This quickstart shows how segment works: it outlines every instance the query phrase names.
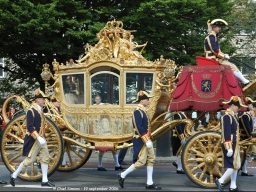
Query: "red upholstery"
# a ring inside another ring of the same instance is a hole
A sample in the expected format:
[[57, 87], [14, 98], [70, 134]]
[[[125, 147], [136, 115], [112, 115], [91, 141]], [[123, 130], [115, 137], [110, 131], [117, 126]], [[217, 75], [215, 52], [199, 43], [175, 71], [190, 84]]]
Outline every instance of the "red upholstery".
[[[217, 111], [228, 108], [228, 105], [223, 105], [222, 102], [227, 101], [234, 95], [242, 97], [243, 93], [240, 84], [234, 75], [232, 70], [230, 66], [226, 65], [219, 65], [217, 66], [184, 66], [178, 82], [176, 87], [172, 95], [172, 101], [170, 105], [170, 111], [182, 111], [186, 110], [209, 111]], [[210, 85], [207, 90], [203, 89], [204, 82], [209, 82], [206, 84]]]
[[114, 147], [110, 146], [95, 146], [95, 150], [98, 150], [103, 152], [110, 151], [114, 151]]
[[196, 61], [198, 66], [218, 66], [219, 65], [215, 60], [199, 56], [196, 56]]

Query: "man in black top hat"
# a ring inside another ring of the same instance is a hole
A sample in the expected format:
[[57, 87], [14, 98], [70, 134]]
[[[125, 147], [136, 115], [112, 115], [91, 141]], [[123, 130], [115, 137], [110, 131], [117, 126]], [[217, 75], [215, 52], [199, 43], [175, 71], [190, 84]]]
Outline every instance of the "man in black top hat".
[[210, 20], [207, 22], [209, 35], [205, 38], [204, 43], [204, 47], [205, 57], [208, 58], [216, 60], [219, 64], [223, 65], [227, 65], [230, 66], [234, 74], [244, 85], [247, 85], [251, 82], [247, 79], [246, 79], [236, 66], [232, 63], [227, 60], [230, 59], [230, 56], [221, 52], [219, 44], [217, 39], [217, 35], [220, 31], [222, 26], [227, 26], [228, 24], [227, 22], [222, 19], [215, 19], [210, 22]]
[[[253, 101], [251, 98], [247, 97], [245, 98], [245, 102], [248, 107], [248, 111], [239, 113], [239, 118], [240, 136], [241, 140], [250, 139], [252, 134], [251, 134], [253, 130], [253, 120], [251, 115], [249, 111], [253, 109], [253, 103], [256, 103], [256, 101]], [[246, 152], [247, 157], [242, 168], [241, 176], [253, 176], [253, 175], [248, 173], [247, 168], [248, 162], [252, 160], [253, 158], [251, 155], [252, 150], [252, 146], [249, 146]]]
[[150, 103], [149, 98], [152, 98], [149, 94], [144, 91], [139, 91], [137, 95], [137, 99], [133, 102], [137, 102], [139, 103], [136, 109], [134, 110], [133, 115], [134, 136], [133, 137], [133, 164], [127, 169], [123, 172], [118, 174], [118, 177], [119, 185], [123, 188], [125, 177], [130, 173], [140, 167], [146, 164], [147, 166], [147, 178], [146, 189], [160, 190], [162, 188], [157, 185], [153, 183], [152, 174], [153, 176], [153, 167], [155, 158], [153, 146], [153, 142], [151, 140], [151, 132], [150, 123], [146, 112], [146, 108]]
[[228, 104], [229, 106], [225, 113], [221, 118], [221, 126], [222, 132], [221, 130], [222, 135], [221, 139], [222, 145], [222, 149], [224, 157], [224, 167], [227, 168], [225, 172], [222, 176], [222, 177], [217, 180], [215, 180], [215, 183], [217, 187], [220, 191], [224, 191], [222, 184], [223, 184], [225, 180], [229, 177], [231, 177], [231, 181], [229, 191], [240, 191], [236, 185], [237, 171], [240, 167], [241, 166], [240, 155], [239, 145], [238, 144], [240, 139], [239, 136], [239, 125], [238, 120], [236, 116], [240, 107], [244, 107], [247, 108], [247, 106], [243, 105], [241, 100], [240, 97], [236, 96], [232, 96], [230, 100], [227, 102], [223, 102], [223, 104]]
[[41, 186], [55, 187], [55, 185], [50, 182], [47, 175], [48, 169], [48, 165], [50, 158], [48, 149], [44, 135], [45, 135], [45, 118], [44, 114], [42, 110], [45, 105], [45, 98], [47, 98], [41, 90], [36, 90], [34, 97], [34, 102], [31, 107], [27, 112], [26, 117], [26, 123], [27, 131], [26, 135], [24, 139], [23, 150], [23, 155], [25, 158], [20, 164], [14, 173], [10, 174], [10, 184], [15, 187], [15, 180], [20, 172], [21, 172], [23, 168], [35, 162], [38, 154], [39, 156], [39, 160], [41, 164], [42, 176], [42, 181]]

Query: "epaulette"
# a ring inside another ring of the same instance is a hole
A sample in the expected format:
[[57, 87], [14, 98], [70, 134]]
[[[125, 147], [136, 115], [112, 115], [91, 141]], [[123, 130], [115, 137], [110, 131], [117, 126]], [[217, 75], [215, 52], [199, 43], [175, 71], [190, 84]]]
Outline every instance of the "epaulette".
[[225, 112], [225, 114], [228, 114], [233, 115], [233, 111], [229, 109], [228, 108]]
[[248, 113], [243, 113], [245, 114], [241, 115], [241, 117], [245, 115], [250, 119], [251, 115]]
[[143, 110], [144, 110], [144, 106], [140, 104], [137, 104], [139, 105], [135, 108], [138, 110], [138, 109]]
[[141, 118], [143, 118], [143, 114], [142, 111], [144, 111], [144, 106], [140, 104], [139, 103], [135, 110], [138, 110], [140, 113], [141, 114]]
[[210, 31], [208, 35], [208, 37], [207, 35], [205, 39], [208, 39], [210, 35], [214, 35], [215, 39], [216, 42], [216, 37], [217, 39], [216, 34], [214, 31]]
[[209, 35], [213, 35], [216, 36], [216, 33], [214, 31], [210, 31], [209, 34]]

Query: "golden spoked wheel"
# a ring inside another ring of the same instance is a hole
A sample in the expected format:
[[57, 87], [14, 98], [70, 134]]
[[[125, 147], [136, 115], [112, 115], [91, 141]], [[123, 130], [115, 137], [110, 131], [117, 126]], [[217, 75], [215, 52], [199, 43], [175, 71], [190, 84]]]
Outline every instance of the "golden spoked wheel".
[[[87, 162], [91, 155], [92, 151], [92, 150], [84, 148], [70, 141], [68, 141], [64, 139], [64, 153], [63, 158], [67, 159], [66, 160], [66, 163], [64, 165], [60, 164], [59, 168], [58, 166], [58, 171], [67, 172], [73, 171], [81, 167]], [[62, 132], [62, 135], [70, 138], [78, 142], [82, 142], [80, 143], [86, 142], [81, 137], [67, 130]]]
[[[26, 131], [26, 113], [21, 113], [15, 117], [15, 118], [8, 122], [2, 135], [1, 152], [2, 159], [5, 165], [10, 172], [14, 172], [23, 159], [22, 152], [24, 140], [23, 141]], [[46, 135], [46, 139], [50, 155], [50, 160], [48, 172], [48, 176], [54, 173], [57, 169], [61, 160], [63, 152], [63, 140], [60, 132], [58, 128], [52, 120], [46, 117], [47, 131]], [[17, 177], [21, 179], [30, 181], [34, 181], [41, 180], [42, 176], [41, 170], [36, 163], [32, 163], [31, 165], [26, 167], [22, 171]]]
[[[223, 167], [223, 155], [221, 147], [221, 136], [220, 132], [212, 131], [205, 131], [196, 134], [189, 138], [187, 142], [182, 151], [182, 158], [183, 168], [185, 172], [189, 179], [197, 185], [201, 187], [208, 188], [216, 188], [214, 181], [222, 176], [225, 171]], [[225, 181], [224, 185], [227, 185], [229, 183], [230, 179]]]

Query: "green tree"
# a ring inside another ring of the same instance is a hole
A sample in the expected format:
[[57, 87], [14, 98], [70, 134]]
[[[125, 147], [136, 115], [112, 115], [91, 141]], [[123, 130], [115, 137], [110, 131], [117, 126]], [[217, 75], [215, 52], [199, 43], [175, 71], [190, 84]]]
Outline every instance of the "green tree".
[[[148, 41], [147, 47], [143, 51], [143, 56], [149, 60], [154, 60], [158, 58], [162, 55], [166, 58], [174, 59], [178, 65], [190, 65], [195, 63], [195, 55], [203, 55], [203, 42], [207, 32], [207, 28], [206, 23], [208, 19], [222, 18], [228, 20], [232, 10], [233, 4], [225, 0], [218, 0], [214, 1], [206, 0], [153, 0], [149, 1], [143, 0], [139, 1], [123, 0], [118, 1], [112, 0], [96, 0], [92, 1], [78, 0], [74, 1], [56, 0], [41, 1], [37, 0], [0, 0], [0, 40], [2, 44], [0, 48], [0, 56], [9, 58], [19, 67], [10, 69], [7, 64], [5, 69], [13, 73], [9, 80], [13, 81], [17, 79], [30, 79], [40, 83], [42, 90], [44, 85], [40, 75], [44, 63], [51, 63], [55, 58], [60, 62], [64, 63], [71, 58], [76, 59], [79, 55], [83, 54], [83, 47], [87, 42], [93, 45], [97, 42], [96, 33], [105, 26], [106, 22], [114, 19], [123, 21], [125, 29], [137, 30], [134, 40], [140, 44]], [[223, 30], [221, 37], [229, 37], [228, 30]], [[224, 52], [226, 47], [222, 48]]]
[[238, 54], [243, 52], [244, 56], [250, 57], [253, 53], [254, 56], [256, 49], [255, 39], [256, 37], [256, 27], [255, 23], [256, 17], [256, 1], [240, 0], [235, 0], [235, 6], [233, 6], [232, 12], [231, 19], [229, 23], [230, 25], [229, 27], [232, 31], [234, 35], [234, 39], [233, 42], [237, 47]]
[[[157, 1], [146, 1], [140, 4], [140, 6], [132, 15], [128, 15], [123, 18], [124, 21], [133, 23], [133, 28], [137, 30], [136, 36], [138, 40], [144, 42], [149, 41], [145, 51], [148, 58], [151, 59], [155, 59], [162, 55], [166, 58], [170, 58], [176, 61], [176, 63], [183, 65], [190, 65], [195, 63], [195, 55], [204, 55], [203, 43], [204, 39], [207, 34], [207, 21], [219, 18], [226, 19], [231, 12], [232, 4], [224, 0], [210, 1], [194, 0], [190, 1], [184, 0], [181, 1], [177, 0], [161, 0]], [[226, 35], [227, 31], [223, 30], [221, 36]]]
[[63, 62], [67, 61], [75, 55], [79, 55], [84, 42], [88, 36], [90, 40], [93, 32], [95, 34], [101, 26], [97, 29], [87, 30], [91, 22], [91, 13], [89, 9], [85, 9], [84, 5], [84, 1], [62, 1], [58, 0], [40, 1], [35, 1], [23, 0], [19, 1], [1, 0], [0, 3], [0, 40], [2, 44], [0, 51], [0, 56], [3, 57], [9, 58], [18, 66], [11, 69], [6, 65], [6, 70], [14, 73], [10, 78], [10, 81], [14, 81], [17, 79], [35, 78], [37, 82], [41, 82], [41, 88], [43, 88], [43, 84], [40, 75], [42, 68], [42, 64], [52, 62], [54, 58]]
[[[16, 81], [11, 81], [13, 74], [13, 72], [5, 71], [5, 78], [1, 78], [0, 81], [0, 104], [3, 104], [4, 100], [8, 97], [14, 94], [22, 95], [24, 97], [28, 100], [31, 99], [31, 92], [32, 92], [39, 87], [39, 83], [34, 83], [36, 82], [35, 78], [33, 79], [31, 79], [31, 77], [24, 78], [23, 80], [19, 79], [14, 80]], [[7, 61], [6, 59], [5, 64], [7, 64], [9, 69], [18, 68], [20, 68], [19, 67], [8, 60]]]

